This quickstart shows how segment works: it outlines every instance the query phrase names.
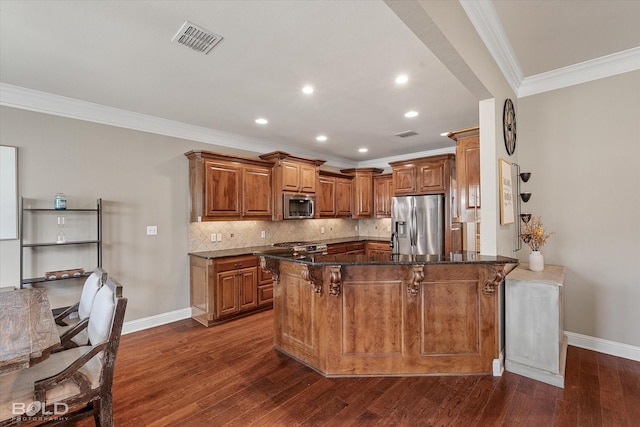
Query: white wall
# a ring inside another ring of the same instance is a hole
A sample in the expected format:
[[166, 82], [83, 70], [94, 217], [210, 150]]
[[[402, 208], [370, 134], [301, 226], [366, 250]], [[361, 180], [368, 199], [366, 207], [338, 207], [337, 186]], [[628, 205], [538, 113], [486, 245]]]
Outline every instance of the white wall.
[[[529, 97], [521, 98], [518, 103], [518, 142], [522, 169], [532, 172], [531, 181], [521, 186], [533, 194], [526, 208], [535, 215], [541, 215], [545, 225], [556, 232], [542, 249], [546, 263], [566, 266], [565, 299], [565, 329], [572, 332], [640, 347], [640, 276], [637, 271], [640, 260], [640, 222], [637, 218], [640, 205], [640, 70]], [[525, 261], [530, 250], [526, 246], [518, 255]]]

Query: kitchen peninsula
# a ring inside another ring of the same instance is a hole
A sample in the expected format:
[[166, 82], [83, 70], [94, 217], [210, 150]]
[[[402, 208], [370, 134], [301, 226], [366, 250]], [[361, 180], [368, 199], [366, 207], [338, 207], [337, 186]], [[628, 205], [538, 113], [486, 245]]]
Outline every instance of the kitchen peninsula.
[[383, 375], [500, 374], [503, 360], [502, 320], [503, 290], [500, 285], [506, 275], [519, 261], [508, 257], [479, 255], [474, 252], [455, 253], [449, 256], [429, 255], [315, 255], [294, 256], [284, 251], [269, 250], [255, 253], [261, 259], [261, 267], [274, 275], [274, 347], [329, 377]]

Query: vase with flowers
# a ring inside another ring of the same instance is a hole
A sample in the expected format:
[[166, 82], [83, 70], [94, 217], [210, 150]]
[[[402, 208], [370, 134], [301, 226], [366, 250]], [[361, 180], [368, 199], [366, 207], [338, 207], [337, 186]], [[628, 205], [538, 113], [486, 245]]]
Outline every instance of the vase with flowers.
[[532, 251], [529, 257], [529, 269], [533, 271], [544, 271], [544, 258], [540, 251], [541, 247], [545, 244], [548, 238], [555, 233], [546, 231], [540, 217], [532, 217], [530, 221], [526, 223], [520, 234], [520, 238], [527, 244], [528, 244]]

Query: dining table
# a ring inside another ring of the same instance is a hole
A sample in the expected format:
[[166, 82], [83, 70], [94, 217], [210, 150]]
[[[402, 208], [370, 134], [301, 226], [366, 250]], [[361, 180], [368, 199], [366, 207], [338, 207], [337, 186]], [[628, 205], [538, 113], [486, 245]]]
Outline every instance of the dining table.
[[0, 375], [17, 370], [27, 368], [47, 358], [54, 349], [60, 345], [60, 339], [45, 288], [37, 288], [31, 289], [22, 289], [5, 292], [0, 292]]

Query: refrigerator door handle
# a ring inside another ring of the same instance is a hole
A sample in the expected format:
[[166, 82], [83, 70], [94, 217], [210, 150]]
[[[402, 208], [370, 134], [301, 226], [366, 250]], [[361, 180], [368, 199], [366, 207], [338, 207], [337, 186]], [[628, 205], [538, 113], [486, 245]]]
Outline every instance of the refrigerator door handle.
[[417, 244], [417, 216], [415, 199], [412, 199], [411, 214], [411, 230], [410, 228], [411, 236], [411, 244], [413, 250]]

